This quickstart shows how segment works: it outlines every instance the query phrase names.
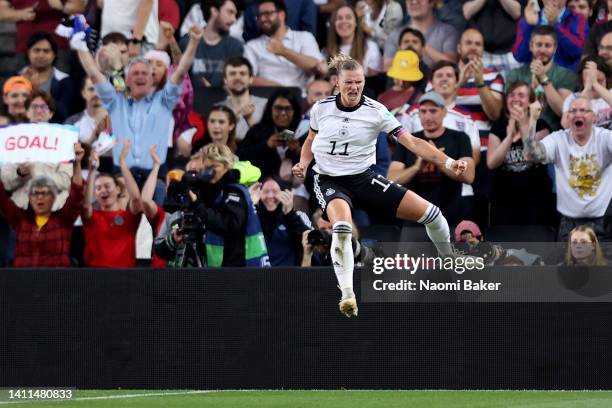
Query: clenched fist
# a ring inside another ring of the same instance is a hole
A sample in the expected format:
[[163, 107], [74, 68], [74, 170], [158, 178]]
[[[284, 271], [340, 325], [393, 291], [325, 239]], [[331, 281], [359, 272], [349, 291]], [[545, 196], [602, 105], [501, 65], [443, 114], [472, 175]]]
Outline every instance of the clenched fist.
[[467, 170], [468, 164], [466, 161], [462, 160], [455, 160], [451, 165], [451, 170], [454, 171], [457, 176], [461, 175]]
[[293, 166], [292, 171], [293, 175], [300, 178], [304, 178], [305, 176], [306, 171], [306, 167], [303, 163], [299, 162]]

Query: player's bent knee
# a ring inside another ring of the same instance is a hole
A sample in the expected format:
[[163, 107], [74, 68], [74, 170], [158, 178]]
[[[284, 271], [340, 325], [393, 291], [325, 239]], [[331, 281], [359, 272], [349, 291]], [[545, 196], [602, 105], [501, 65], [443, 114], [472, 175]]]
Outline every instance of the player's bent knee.
[[351, 210], [350, 206], [344, 199], [340, 198], [335, 198], [328, 203], [326, 207], [326, 212], [329, 219], [334, 225], [337, 222], [346, 222], [350, 223], [352, 221]]
[[417, 222], [423, 215], [427, 210], [430, 203], [412, 191], [408, 190], [404, 195], [397, 210], [396, 214], [397, 218]]

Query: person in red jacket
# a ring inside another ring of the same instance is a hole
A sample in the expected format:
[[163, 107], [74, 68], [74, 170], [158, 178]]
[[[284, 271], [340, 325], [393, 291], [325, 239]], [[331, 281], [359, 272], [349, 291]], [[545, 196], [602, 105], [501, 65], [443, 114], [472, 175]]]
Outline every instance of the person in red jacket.
[[74, 171], [68, 199], [62, 208], [53, 212], [52, 207], [57, 195], [57, 187], [51, 179], [45, 176], [39, 176], [32, 180], [29, 192], [29, 206], [27, 210], [17, 207], [8, 195], [0, 182], [0, 214], [15, 230], [17, 235], [14, 267], [70, 267], [70, 244], [73, 226], [76, 219], [80, 214], [83, 200], [83, 181], [81, 175], [81, 160], [84, 154], [83, 148], [77, 143], [75, 149]]

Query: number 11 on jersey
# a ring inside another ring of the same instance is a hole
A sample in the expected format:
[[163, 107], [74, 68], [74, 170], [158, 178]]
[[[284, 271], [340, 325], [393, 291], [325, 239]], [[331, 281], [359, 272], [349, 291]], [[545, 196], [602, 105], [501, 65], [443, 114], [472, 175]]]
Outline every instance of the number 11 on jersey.
[[337, 143], [336, 141], [330, 141], [330, 142], [332, 145], [331, 151], [326, 153], [333, 155], [337, 155], [348, 156], [348, 142], [341, 145], [339, 151], [343, 145], [344, 146], [344, 150], [342, 152], [338, 153], [335, 152]]

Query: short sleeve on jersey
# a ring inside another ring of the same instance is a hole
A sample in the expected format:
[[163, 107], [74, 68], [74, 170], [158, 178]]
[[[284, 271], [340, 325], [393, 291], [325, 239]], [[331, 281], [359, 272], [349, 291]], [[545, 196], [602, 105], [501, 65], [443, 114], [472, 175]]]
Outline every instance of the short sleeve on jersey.
[[386, 133], [390, 133], [400, 127], [401, 127], [401, 124], [389, 110], [385, 107], [381, 105], [378, 111], [381, 117], [381, 131]]
[[319, 103], [317, 102], [311, 107], [309, 125], [311, 130], [315, 131], [313, 132], [318, 132], [319, 128], [318, 120], [319, 116], [318, 111]]

